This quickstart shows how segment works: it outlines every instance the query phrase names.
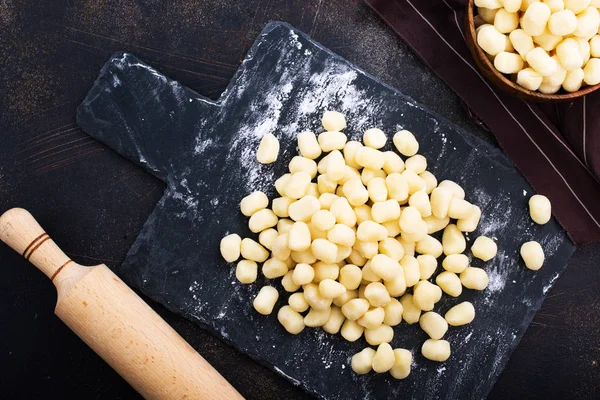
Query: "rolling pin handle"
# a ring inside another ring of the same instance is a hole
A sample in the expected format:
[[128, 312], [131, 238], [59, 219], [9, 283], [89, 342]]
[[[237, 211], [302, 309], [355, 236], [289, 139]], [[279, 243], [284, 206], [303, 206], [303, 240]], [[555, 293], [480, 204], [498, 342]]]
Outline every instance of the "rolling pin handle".
[[5, 212], [0, 218], [0, 239], [18, 253], [28, 260], [53, 281], [65, 266], [72, 262], [68, 256], [60, 249], [27, 210], [20, 208], [14, 208]]
[[58, 295], [55, 313], [61, 320], [138, 391], [147, 400], [179, 400], [183, 399], [198, 400], [243, 400], [242, 396], [205, 360], [147, 304], [104, 264], [93, 267], [84, 267], [70, 260], [50, 238], [28, 211], [20, 208], [13, 208], [0, 216], [0, 239], [35, 265], [51, 279], [56, 287]]

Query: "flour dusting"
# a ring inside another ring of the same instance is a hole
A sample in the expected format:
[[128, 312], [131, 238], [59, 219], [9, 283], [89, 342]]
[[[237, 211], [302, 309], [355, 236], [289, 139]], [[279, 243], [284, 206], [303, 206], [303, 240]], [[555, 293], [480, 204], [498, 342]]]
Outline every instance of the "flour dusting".
[[209, 138], [203, 139], [205, 140], [200, 140], [199, 136], [196, 141], [196, 146], [195, 144], [194, 150], [195, 154], [200, 154], [202, 153], [213, 144], [213, 139]]
[[149, 72], [154, 76], [160, 80], [164, 82], [167, 82], [167, 78], [163, 75], [153, 68], [145, 64], [141, 63], [130, 63], [129, 65], [133, 67], [138, 67], [146, 70]]
[[556, 280], [559, 276], [559, 274], [557, 273], [551, 278], [548, 284], [543, 287], [543, 294], [546, 295], [546, 294], [550, 289], [553, 285]]
[[541, 245], [544, 250], [545, 257], [548, 258], [552, 257], [562, 244], [561, 238], [557, 235], [550, 235], [539, 241]]
[[251, 145], [244, 145], [242, 144], [249, 141], [247, 140], [243, 140], [236, 144], [243, 147], [239, 156], [239, 161], [243, 178], [242, 183], [248, 193], [256, 190], [265, 191], [274, 183], [275, 179], [273, 169], [263, 169], [256, 159], [256, 149], [258, 145], [258, 141], [255, 143], [251, 141]]
[[180, 182], [180, 187], [186, 190], [184, 191], [174, 191], [172, 195], [172, 199], [179, 201], [185, 208], [185, 210], [174, 214], [179, 218], [186, 218], [191, 214], [194, 220], [198, 217], [199, 205], [199, 201], [192, 192], [189, 187], [187, 179], [183, 178]]
[[290, 380], [294, 385], [299, 386], [300, 386], [300, 381], [290, 376], [281, 370], [281, 369], [274, 366], [273, 367], [273, 368], [277, 373], [285, 378]]
[[463, 341], [464, 343], [468, 342], [471, 338], [473, 334], [473, 332], [469, 332], [464, 338]]
[[292, 39], [292, 42], [297, 49], [302, 49], [302, 45], [298, 39], [299, 39], [299, 36], [292, 30], [290, 30], [290, 35]]
[[186, 207], [187, 211], [178, 212], [175, 215], [180, 218], [187, 218], [188, 212], [192, 212], [192, 216], [193, 214], [196, 219], [198, 209], [199, 201], [194, 196], [190, 195], [184, 195], [178, 191], [173, 194], [173, 199], [181, 201]]
[[112, 80], [113, 78], [112, 86], [115, 88], [121, 85], [121, 81], [118, 77], [118, 76], [111, 72]]
[[468, 193], [468, 197], [473, 200], [469, 200], [474, 204], [478, 205], [482, 210], [491, 202], [492, 198], [490, 195], [483, 190], [478, 188], [477, 188]]
[[317, 89], [317, 93], [311, 90], [309, 95], [304, 97], [299, 107], [299, 111], [303, 114], [315, 114], [318, 109], [323, 109], [323, 103], [328, 100], [331, 101], [334, 97], [341, 96], [345, 98], [344, 106], [340, 112], [347, 111], [356, 103], [359, 98], [357, 95], [356, 88], [353, 84], [357, 77], [356, 71], [350, 70], [340, 74], [339, 71], [326, 69], [322, 72], [314, 75], [310, 77], [309, 84]]
[[488, 271], [488, 278], [489, 280], [487, 290], [493, 293], [500, 291], [504, 288], [506, 281], [506, 276], [503, 274], [495, 270], [491, 270], [493, 271]]
[[248, 135], [250, 134], [259, 139], [268, 133], [274, 133], [278, 127], [282, 109], [284, 104], [293, 88], [292, 82], [286, 82], [281, 88], [281, 90], [273, 90], [267, 93], [263, 101], [264, 110], [260, 110], [261, 106], [253, 103], [252, 108], [264, 113], [262, 118], [257, 119], [254, 125], [246, 127], [239, 135]]
[[[357, 71], [344, 65], [332, 61], [325, 64], [322, 70], [318, 72], [311, 71], [307, 65], [298, 66], [291, 72], [283, 68], [278, 81], [271, 87], [266, 85], [264, 93], [256, 93], [250, 99], [247, 115], [232, 144], [227, 163], [239, 165], [243, 183], [247, 191], [264, 190], [274, 183], [275, 178], [272, 166], [262, 166], [256, 160], [256, 150], [261, 139], [267, 132], [275, 135], [281, 142], [280, 158], [284, 158], [286, 149], [295, 148], [297, 132], [309, 129], [325, 110], [332, 109], [344, 113], [352, 127], [346, 133], [352, 132], [357, 135], [375, 122], [370, 119], [374, 114], [378, 103], [356, 86]], [[230, 92], [225, 101], [232, 101], [244, 95], [243, 89], [248, 82], [243, 74], [237, 78], [237, 90]], [[286, 53], [278, 63], [276, 69], [285, 64], [290, 55]], [[297, 34], [291, 30], [290, 36], [293, 43], [298, 40]], [[203, 142], [197, 146], [201, 152], [208, 145]], [[285, 124], [281, 123], [283, 110], [286, 112]]]
[[482, 215], [479, 227], [479, 231], [481, 235], [492, 236], [495, 234], [504, 232], [513, 219], [512, 214], [513, 210], [509, 196], [504, 195], [496, 196], [493, 200], [489, 195], [481, 193], [481, 191], [476, 191], [476, 201], [473, 202], [482, 208]]

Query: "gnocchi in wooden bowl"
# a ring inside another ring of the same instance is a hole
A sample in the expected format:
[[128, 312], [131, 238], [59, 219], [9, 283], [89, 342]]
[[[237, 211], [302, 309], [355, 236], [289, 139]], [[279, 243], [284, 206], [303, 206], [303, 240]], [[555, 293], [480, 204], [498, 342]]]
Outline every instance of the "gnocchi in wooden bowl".
[[486, 78], [503, 90], [526, 100], [543, 102], [572, 100], [590, 93], [600, 88], [600, 0], [469, 0], [465, 15], [467, 45], [477, 65]]

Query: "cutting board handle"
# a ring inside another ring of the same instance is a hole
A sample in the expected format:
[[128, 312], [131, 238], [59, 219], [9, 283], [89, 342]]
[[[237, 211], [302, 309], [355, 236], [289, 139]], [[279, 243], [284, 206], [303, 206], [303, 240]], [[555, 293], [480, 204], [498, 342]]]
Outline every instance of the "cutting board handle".
[[55, 313], [62, 320], [87, 344], [137, 390], [144, 398], [153, 400], [242, 399], [241, 395], [150, 307], [104, 264], [92, 267], [84, 267], [72, 261], [49, 237], [29, 212], [16, 207], [0, 216], [0, 239], [31, 262], [53, 281], [58, 293], [58, 298]]

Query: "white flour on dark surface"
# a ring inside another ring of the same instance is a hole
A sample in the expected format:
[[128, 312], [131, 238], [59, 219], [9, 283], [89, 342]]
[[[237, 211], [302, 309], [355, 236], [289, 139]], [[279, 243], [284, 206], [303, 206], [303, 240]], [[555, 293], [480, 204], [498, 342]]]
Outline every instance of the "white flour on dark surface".
[[211, 138], [207, 138], [203, 140], [198, 140], [201, 138], [200, 137], [198, 137], [194, 150], [196, 154], [200, 154], [204, 152], [205, 150], [210, 149], [213, 144], [213, 140]]
[[544, 286], [542, 290], [544, 295], [548, 292], [548, 291], [553, 285], [556, 280], [561, 275], [557, 274], [551, 278], [547, 285]]
[[503, 252], [499, 252], [496, 258], [499, 262], [494, 262], [492, 266], [488, 265], [486, 269], [488, 276], [489, 280], [488, 285], [486, 292], [493, 293], [500, 291], [503, 289], [506, 283], [508, 273], [506, 272], [506, 266], [511, 264], [504, 259], [505, 257]]

